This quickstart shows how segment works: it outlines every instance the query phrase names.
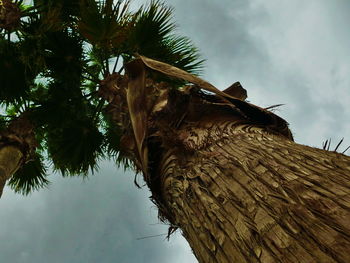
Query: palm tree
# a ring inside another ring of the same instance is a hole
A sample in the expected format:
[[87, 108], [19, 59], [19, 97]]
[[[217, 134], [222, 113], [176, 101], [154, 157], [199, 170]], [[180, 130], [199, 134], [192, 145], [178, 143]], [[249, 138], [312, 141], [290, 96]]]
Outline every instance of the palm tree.
[[[201, 62], [197, 58], [197, 51], [187, 39], [173, 35], [174, 25], [170, 22], [171, 10], [158, 2], [153, 2], [134, 13], [128, 11], [128, 2], [113, 4], [111, 0], [101, 3], [90, 0], [84, 0], [78, 13], [68, 15], [73, 18], [67, 28], [55, 28], [55, 34], [45, 34], [49, 43], [49, 61], [45, 68], [49, 81], [29, 90], [28, 97], [23, 98], [30, 106], [31, 118], [36, 125], [43, 142], [41, 147], [46, 150], [55, 167], [63, 172], [78, 173], [94, 166], [102, 150], [116, 157], [116, 162], [132, 166], [143, 175], [144, 180], [152, 193], [152, 199], [159, 209], [159, 217], [170, 224], [169, 235], [179, 227], [200, 262], [346, 262], [350, 255], [350, 225], [348, 219], [350, 211], [350, 157], [339, 153], [301, 145], [294, 142], [286, 121], [269, 111], [246, 102], [247, 93], [238, 82], [222, 92], [193, 74], [200, 69]], [[70, 60], [66, 49], [71, 50], [71, 42], [80, 43], [80, 52]], [[68, 73], [59, 66], [68, 58], [69, 71], [80, 72], [79, 78], [70, 78]], [[68, 126], [60, 125], [63, 113], [57, 113], [57, 109], [63, 109], [64, 115], [69, 117]], [[12, 102], [9, 112], [18, 114]], [[62, 40], [62, 44], [56, 49], [54, 44]], [[90, 134], [81, 141], [78, 136]], [[93, 146], [87, 146], [87, 141], [91, 141]]]
[[[0, 35], [0, 78], [1, 84], [0, 101], [7, 115], [1, 115], [0, 160], [0, 196], [7, 179], [12, 188], [17, 192], [28, 194], [33, 190], [47, 185], [45, 159], [53, 163], [54, 169], [59, 170], [64, 174], [85, 174], [97, 165], [97, 160], [102, 157], [103, 137], [96, 124], [97, 105], [87, 99], [82, 93], [83, 77], [82, 73], [84, 48], [82, 39], [69, 29], [72, 25], [77, 13], [78, 2], [70, 1], [64, 5], [53, 1], [35, 1], [32, 7], [23, 5], [22, 1], [15, 2], [4, 1], [0, 8], [0, 28], [2, 27]], [[91, 144], [85, 145], [86, 140]]]
[[[40, 159], [39, 155], [35, 153], [36, 143], [34, 131], [34, 127], [28, 118], [29, 114], [23, 111], [23, 114], [16, 116], [16, 112], [21, 108], [24, 109], [24, 106], [19, 106], [33, 84], [35, 76], [38, 73], [39, 63], [34, 67], [25, 64], [21, 57], [22, 53], [20, 48], [25, 48], [26, 41], [18, 41], [18, 37], [22, 37], [20, 34], [25, 25], [21, 20], [22, 15], [24, 17], [30, 14], [30, 9], [26, 10], [20, 2], [14, 2], [7, 0], [1, 1], [0, 8], [0, 47], [1, 51], [0, 56], [0, 79], [1, 83], [0, 99], [2, 104], [7, 110], [10, 115], [1, 117], [0, 148], [0, 197], [6, 181], [23, 166], [34, 168], [32, 164], [28, 166], [24, 165], [30, 160], [35, 158], [36, 162]], [[45, 179], [40, 174], [37, 181], [38, 185], [45, 183]], [[11, 41], [15, 34], [17, 42]]]
[[[210, 84], [190, 74], [165, 64], [141, 56], [133, 79], [141, 78], [146, 68], [154, 70], [173, 77], [184, 79], [194, 84], [169, 95], [157, 103], [163, 107], [155, 107], [156, 113], [148, 116], [148, 127], [153, 128], [148, 135], [147, 145], [137, 146], [138, 149], [148, 148], [149, 156], [149, 170], [148, 181], [162, 218], [169, 220], [174, 229], [180, 228], [200, 262], [346, 262], [350, 254], [349, 229], [349, 197], [350, 157], [339, 153], [313, 148], [295, 143], [285, 121], [268, 111], [257, 107], [244, 101], [246, 93], [238, 83], [223, 92], [217, 90]], [[216, 94], [212, 95], [200, 91], [199, 88]], [[134, 125], [134, 131], [140, 128]]]
[[[7, 179], [15, 191], [27, 194], [33, 190], [47, 185], [45, 159], [52, 163], [54, 169], [70, 175], [86, 174], [96, 168], [98, 159], [104, 157], [103, 148], [111, 156], [118, 154], [117, 159], [128, 165], [120, 151], [118, 142], [122, 132], [118, 124], [112, 122], [104, 110], [105, 100], [99, 97], [104, 93], [96, 90], [111, 75], [116, 76], [117, 61], [112, 74], [108, 68], [108, 60], [122, 58], [125, 62], [131, 59], [133, 54], [139, 51], [157, 57], [161, 56], [169, 62], [189, 70], [199, 68], [200, 61], [196, 62], [196, 50], [186, 38], [178, 37], [169, 34], [175, 27], [168, 21], [170, 10], [162, 8], [154, 1], [147, 10], [144, 6], [134, 14], [127, 11], [128, 3], [119, 3], [112, 8], [112, 2], [108, 1], [103, 6], [94, 1], [37, 1], [27, 7], [20, 1], [2, 1], [0, 22], [1, 34], [0, 78], [2, 85], [0, 100], [7, 114], [1, 117], [1, 142], [0, 169], [2, 169], [0, 180], [1, 193]], [[154, 28], [151, 42], [147, 41], [151, 28]], [[18, 156], [11, 159], [11, 169], [8, 163], [10, 156]]]

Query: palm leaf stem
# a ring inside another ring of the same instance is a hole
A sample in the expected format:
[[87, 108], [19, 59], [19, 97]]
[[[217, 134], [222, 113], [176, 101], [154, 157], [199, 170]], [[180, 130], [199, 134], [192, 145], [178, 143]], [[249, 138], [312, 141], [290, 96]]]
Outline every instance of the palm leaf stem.
[[84, 67], [84, 71], [89, 74], [91, 78], [92, 78], [94, 82], [98, 83], [100, 81], [97, 75], [97, 78], [96, 75], [89, 71], [90, 70], [86, 67]]
[[103, 75], [106, 75], [104, 74], [108, 73], [108, 71], [104, 62], [104, 60], [102, 60], [102, 63], [101, 63]]
[[29, 8], [24, 11], [22, 11], [22, 17], [33, 17], [38, 15], [39, 14], [41, 13], [38, 10], [34, 11], [33, 10], [37, 9], [34, 7], [30, 7], [32, 8]]
[[109, 64], [108, 59], [105, 60], [106, 66], [105, 64], [106, 68], [106, 73], [110, 74], [109, 69]]
[[345, 153], [349, 148], [350, 150], [350, 146], [349, 146], [342, 152], [342, 154], [346, 154]]
[[113, 67], [112, 73], [115, 73], [116, 69], [119, 59], [120, 56], [117, 56], [116, 60]]
[[87, 94], [83, 95], [83, 98], [87, 98], [91, 96], [92, 98], [92, 96], [97, 94], [99, 92], [96, 91], [92, 91], [94, 92], [91, 92]]
[[102, 98], [100, 98], [99, 102], [96, 108], [96, 110], [94, 114], [93, 121], [94, 122], [96, 121], [98, 117], [100, 112], [101, 112], [105, 102], [106, 101]]
[[81, 76], [86, 80], [91, 81], [97, 83], [100, 81], [93, 78], [91, 78], [87, 76]]
[[106, 15], [110, 15], [112, 13], [113, 9], [113, 0], [105, 0], [105, 5], [104, 3], [105, 9], [105, 13]]
[[335, 148], [334, 151], [336, 152], [337, 151], [339, 147], [342, 143], [344, 139], [345, 138], [342, 138]]

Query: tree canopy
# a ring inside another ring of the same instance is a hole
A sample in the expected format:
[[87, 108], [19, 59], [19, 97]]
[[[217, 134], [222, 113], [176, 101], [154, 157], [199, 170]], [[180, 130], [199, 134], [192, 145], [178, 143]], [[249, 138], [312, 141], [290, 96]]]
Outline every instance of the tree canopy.
[[[103, 1], [87, 0], [53, 1], [34, 0], [29, 3], [21, 0], [2, 0], [0, 6], [0, 101], [2, 109], [0, 120], [2, 140], [7, 140], [14, 144], [19, 143], [19, 138], [3, 135], [11, 133], [9, 127], [23, 115], [33, 126], [35, 137], [34, 149], [22, 167], [14, 174], [9, 183], [15, 191], [25, 194], [48, 184], [47, 176], [49, 167], [60, 172], [64, 175], [86, 175], [98, 168], [98, 161], [104, 158], [113, 159], [119, 164], [128, 166], [127, 153], [121, 150], [121, 138], [128, 123], [116, 122], [108, 107], [108, 95], [103, 88], [111, 84], [111, 80], [116, 81], [115, 77], [125, 75], [125, 65], [140, 55], [146, 56], [172, 65], [195, 74], [200, 74], [203, 64], [198, 51], [187, 37], [176, 35], [176, 25], [172, 19], [172, 9], [159, 1], [152, 1], [136, 10], [130, 10], [130, 1]], [[168, 82], [171, 88], [178, 88], [183, 82], [153, 72], [152, 79]], [[124, 107], [121, 101], [118, 106]]]

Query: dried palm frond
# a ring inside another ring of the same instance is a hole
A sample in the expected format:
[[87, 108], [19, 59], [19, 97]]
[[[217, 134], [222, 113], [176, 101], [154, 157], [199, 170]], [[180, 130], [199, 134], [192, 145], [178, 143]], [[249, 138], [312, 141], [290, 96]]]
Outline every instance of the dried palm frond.
[[33, 159], [18, 170], [9, 181], [9, 185], [16, 193], [20, 193], [24, 195], [27, 195], [32, 192], [41, 188], [48, 186], [50, 182], [45, 178], [47, 177], [46, 168], [44, 164], [42, 155], [38, 152], [36, 152]]

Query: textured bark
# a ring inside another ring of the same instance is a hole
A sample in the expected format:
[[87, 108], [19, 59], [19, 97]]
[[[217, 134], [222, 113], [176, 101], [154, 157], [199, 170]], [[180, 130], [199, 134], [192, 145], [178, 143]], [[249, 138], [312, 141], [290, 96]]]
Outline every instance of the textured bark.
[[5, 146], [1, 148], [0, 149], [0, 197], [1, 197], [6, 181], [11, 178], [11, 177], [18, 169], [22, 164], [23, 156], [24, 156], [22, 152], [18, 147], [12, 146]]
[[350, 258], [350, 157], [341, 154], [297, 144], [285, 137], [270, 133], [260, 128], [228, 121], [214, 122], [206, 122], [184, 125], [177, 133], [182, 139], [182, 146], [169, 148], [164, 153], [159, 172], [162, 178], [161, 186], [166, 215], [172, 225], [181, 229], [184, 236], [188, 241], [199, 262], [203, 263], [304, 262], [349, 262]]
[[[132, 72], [135, 86], [128, 89], [128, 106], [122, 103], [127, 78], [117, 76], [108, 78], [101, 84], [100, 95], [109, 102], [108, 111], [116, 123], [123, 123], [124, 131], [121, 150], [128, 153], [127, 157], [144, 173], [145, 180], [152, 193], [151, 199], [158, 206], [161, 219], [171, 223], [170, 233], [176, 228], [180, 228], [200, 263], [313, 262], [317, 263], [350, 262], [350, 157], [343, 155], [294, 143], [286, 121], [267, 110], [243, 101], [248, 95], [238, 82], [222, 92], [205, 81], [184, 71], [161, 62], [139, 56], [146, 67], [168, 76], [182, 79], [193, 84], [176, 89], [151, 81], [145, 76], [143, 70]], [[147, 168], [140, 164], [140, 156], [146, 157]], [[131, 125], [130, 118], [139, 119]], [[149, 154], [143, 154], [145, 148]]]
[[36, 143], [34, 131], [34, 127], [30, 121], [29, 122], [28, 112], [25, 112], [19, 117], [11, 122], [6, 130], [0, 131], [0, 198], [1, 196], [6, 182], [21, 166], [32, 159], [32, 155], [36, 148]]
[[21, 11], [18, 4], [14, 3], [10, 0], [1, 0], [0, 3], [0, 28], [3, 29], [11, 31], [19, 27], [20, 26], [21, 12]]

